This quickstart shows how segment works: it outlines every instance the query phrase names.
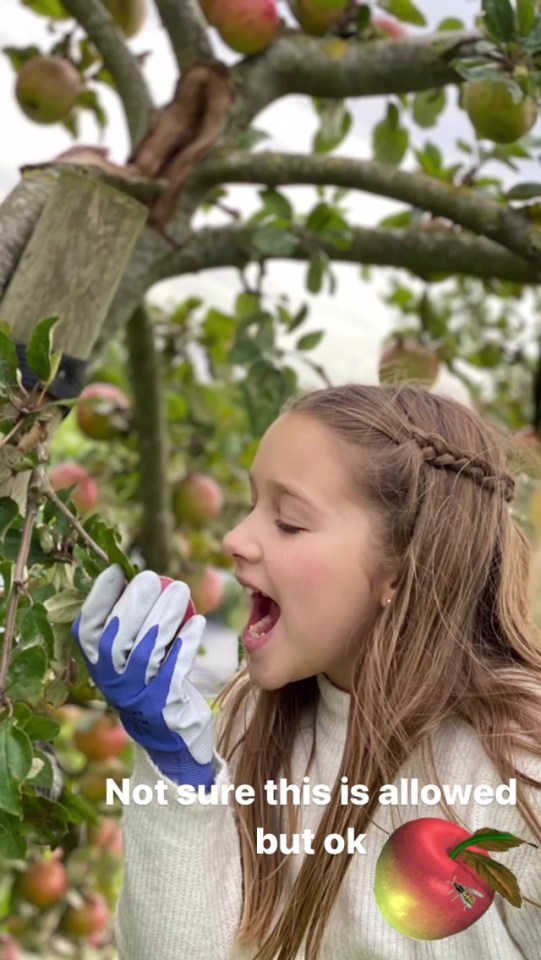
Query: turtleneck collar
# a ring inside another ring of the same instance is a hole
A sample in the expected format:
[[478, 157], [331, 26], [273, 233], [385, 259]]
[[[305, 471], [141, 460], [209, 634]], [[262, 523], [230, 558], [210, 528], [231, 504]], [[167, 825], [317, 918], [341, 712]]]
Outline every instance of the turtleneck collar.
[[337, 687], [323, 674], [317, 674], [317, 681], [320, 693], [320, 699], [318, 709], [318, 724], [332, 737], [344, 742], [346, 733], [351, 699], [351, 695]]

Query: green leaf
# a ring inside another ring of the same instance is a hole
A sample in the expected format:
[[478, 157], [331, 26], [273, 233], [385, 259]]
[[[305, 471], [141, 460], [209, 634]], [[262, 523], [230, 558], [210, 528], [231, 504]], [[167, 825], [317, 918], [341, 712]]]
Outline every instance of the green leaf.
[[21, 824], [17, 817], [0, 810], [0, 859], [16, 859], [23, 860], [26, 856], [26, 842], [20, 832]]
[[85, 599], [85, 595], [75, 588], [69, 587], [56, 594], [46, 601], [44, 605], [46, 609], [50, 622], [54, 624], [73, 623], [79, 614]]
[[398, 111], [395, 105], [391, 104], [388, 108], [387, 117], [374, 126], [372, 133], [372, 139], [374, 154], [377, 161], [385, 164], [399, 166], [409, 146], [409, 135], [406, 129], [399, 126]]
[[328, 153], [337, 147], [346, 137], [352, 127], [352, 116], [344, 100], [332, 99], [324, 99], [316, 101], [316, 107], [320, 116], [320, 128], [313, 141], [313, 148], [316, 153]]
[[288, 258], [298, 247], [299, 241], [293, 234], [279, 227], [270, 225], [266, 225], [256, 229], [252, 235], [253, 244], [256, 256], [270, 256]]
[[517, 12], [517, 22], [519, 33], [523, 36], [527, 36], [532, 30], [536, 21], [536, 7], [535, 0], [516, 0]]
[[34, 330], [27, 346], [26, 357], [29, 366], [43, 384], [48, 384], [51, 372], [52, 338], [52, 332], [60, 320], [60, 316], [51, 316], [41, 321]]
[[275, 189], [270, 188], [259, 193], [264, 204], [265, 209], [276, 218], [284, 221], [288, 224], [292, 223], [293, 215], [293, 208], [287, 197]]
[[25, 733], [33, 740], [49, 741], [55, 739], [60, 731], [60, 725], [53, 718], [43, 714], [39, 714], [33, 713], [26, 723], [20, 725], [24, 727]]
[[8, 497], [0, 497], [0, 538], [2, 540], [8, 528], [19, 515], [19, 508], [17, 502]]
[[452, 17], [448, 17], [441, 21], [439, 25], [435, 28], [437, 32], [446, 31], [464, 30], [464, 23], [461, 19]]
[[8, 677], [7, 695], [13, 699], [20, 699], [31, 704], [37, 704], [41, 698], [43, 680], [48, 667], [47, 657], [45, 651], [41, 645], [37, 644], [31, 647], [26, 647], [20, 650], [16, 649], [11, 662]]
[[34, 747], [34, 756], [31, 769], [26, 782], [34, 788], [38, 788], [48, 790], [52, 786], [54, 778], [54, 773], [50, 757], [44, 752]]
[[316, 348], [324, 337], [325, 331], [321, 331], [315, 331], [304, 335], [300, 337], [295, 346], [297, 350], [307, 351]]
[[9, 59], [15, 71], [19, 72], [26, 62], [38, 56], [42, 56], [42, 52], [37, 46], [32, 46], [24, 48], [8, 47], [3, 47], [2, 51]]
[[54, 19], [66, 19], [70, 17], [65, 8], [59, 0], [22, 0], [22, 5], [32, 10], [34, 13]]
[[392, 214], [386, 217], [379, 222], [379, 227], [390, 228], [406, 228], [411, 226], [413, 221], [413, 214], [412, 210], [408, 209], [395, 214]]
[[514, 38], [515, 32], [514, 12], [510, 0], [483, 0], [483, 10], [484, 22], [488, 33], [496, 40], [506, 43]]
[[26, 734], [16, 726], [14, 721], [10, 719], [0, 719], [0, 809], [16, 816], [20, 815], [20, 784], [26, 777], [31, 768], [33, 753], [31, 743]]
[[418, 26], [426, 26], [427, 21], [424, 15], [411, 0], [379, 0], [379, 6], [394, 16], [399, 20]]
[[446, 105], [446, 94], [444, 88], [436, 88], [432, 90], [422, 91], [414, 95], [413, 108], [413, 117], [418, 126], [425, 128], [433, 127]]
[[14, 343], [3, 330], [0, 330], [0, 383], [7, 384], [16, 385], [17, 381], [18, 359]]
[[68, 812], [64, 805], [43, 796], [36, 796], [25, 793], [22, 798], [22, 808], [28, 839], [33, 843], [55, 846], [61, 841], [68, 829]]
[[103, 130], [108, 126], [108, 117], [106, 112], [102, 105], [95, 90], [85, 89], [79, 96], [77, 100], [77, 105], [81, 108], [90, 111], [95, 117], [99, 127]]
[[506, 200], [529, 200], [541, 196], [541, 183], [525, 182], [513, 186], [505, 195]]

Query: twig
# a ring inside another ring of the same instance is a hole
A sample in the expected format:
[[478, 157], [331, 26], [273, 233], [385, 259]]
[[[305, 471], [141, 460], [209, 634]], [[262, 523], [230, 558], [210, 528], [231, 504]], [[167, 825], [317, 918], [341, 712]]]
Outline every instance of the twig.
[[[4, 705], [6, 701], [5, 694], [9, 664], [15, 631], [16, 615], [24, 578], [24, 572], [27, 562], [35, 520], [39, 505], [39, 499], [35, 495], [28, 498], [27, 509], [22, 534], [21, 542], [17, 559], [15, 573], [6, 616], [4, 638], [0, 668], [0, 705]], [[35, 482], [38, 470], [34, 470], [31, 475], [30, 486]]]
[[61, 500], [53, 489], [46, 475], [43, 470], [40, 480], [41, 486], [44, 493], [47, 497], [66, 518], [82, 540], [102, 559], [109, 564], [109, 557], [95, 542], [84, 529], [76, 518]]

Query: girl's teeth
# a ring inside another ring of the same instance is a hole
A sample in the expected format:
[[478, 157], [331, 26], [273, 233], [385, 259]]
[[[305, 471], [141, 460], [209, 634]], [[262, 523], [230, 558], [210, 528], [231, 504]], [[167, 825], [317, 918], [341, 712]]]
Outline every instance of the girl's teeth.
[[254, 636], [259, 636], [267, 631], [271, 627], [273, 622], [271, 617], [268, 613], [266, 616], [259, 621], [251, 625], [248, 632]]

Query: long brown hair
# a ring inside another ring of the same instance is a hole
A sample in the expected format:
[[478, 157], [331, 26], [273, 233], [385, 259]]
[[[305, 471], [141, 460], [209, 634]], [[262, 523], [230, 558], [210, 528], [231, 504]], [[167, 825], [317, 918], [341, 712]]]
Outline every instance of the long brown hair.
[[[306, 957], [317, 960], [326, 923], [352, 858], [327, 854], [321, 844], [328, 833], [365, 832], [374, 813], [381, 784], [392, 782], [399, 768], [418, 745], [424, 750], [432, 732], [449, 716], [458, 716], [474, 728], [503, 779], [517, 777], [517, 802], [522, 815], [541, 842], [541, 824], [523, 795], [522, 784], [541, 787], [516, 768], [512, 760], [515, 747], [541, 758], [541, 635], [530, 619], [530, 549], [527, 537], [510, 512], [515, 473], [520, 469], [518, 449], [510, 434], [459, 403], [412, 386], [346, 384], [296, 396], [287, 403], [282, 412], [315, 419], [336, 438], [356, 498], [374, 510], [379, 521], [378, 552], [382, 570], [395, 575], [393, 600], [376, 619], [370, 638], [358, 643], [347, 736], [339, 775], [368, 786], [370, 801], [364, 806], [341, 806], [337, 790], [324, 811], [313, 846], [318, 855], [306, 857], [280, 918], [275, 916], [288, 870], [287, 855], [258, 856], [254, 845], [257, 825], [269, 833], [294, 831], [296, 810], [268, 806], [261, 789], [253, 805], [237, 805], [244, 878], [243, 912], [237, 942], [242, 946], [259, 946], [259, 960], [293, 960], [306, 939]], [[315, 714], [319, 693], [315, 676], [269, 692], [255, 687], [244, 669], [223, 692], [218, 702], [226, 705], [219, 748], [224, 756], [235, 759], [235, 782], [258, 785], [281, 776], [291, 779], [291, 757], [301, 715]], [[254, 715], [238, 735], [238, 716], [251, 707]], [[442, 784], [429, 749], [430, 782]], [[443, 800], [449, 818], [458, 820]]]

